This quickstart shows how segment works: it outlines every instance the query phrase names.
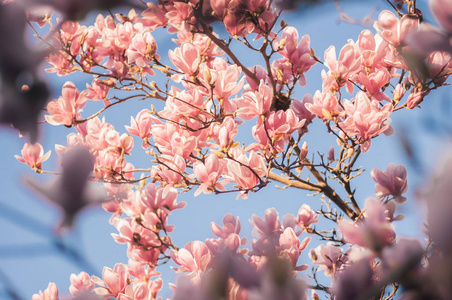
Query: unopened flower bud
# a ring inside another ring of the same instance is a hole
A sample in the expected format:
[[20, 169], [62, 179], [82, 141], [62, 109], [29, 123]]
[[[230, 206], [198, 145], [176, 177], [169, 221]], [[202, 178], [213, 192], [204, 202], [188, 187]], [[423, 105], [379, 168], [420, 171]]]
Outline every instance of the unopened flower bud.
[[211, 84], [212, 77], [211, 75], [210, 68], [206, 65], [205, 65], [203, 73], [204, 79], [208, 84]]
[[393, 92], [393, 101], [396, 103], [398, 103], [403, 96], [403, 89], [401, 85], [399, 84], [398, 83]]
[[278, 50], [282, 50], [285, 46], [287, 39], [287, 37], [284, 37], [281, 41], [279, 45]]
[[307, 157], [308, 151], [308, 146], [306, 142], [304, 142], [301, 148], [300, 154], [299, 155], [300, 161], [302, 161]]
[[333, 146], [329, 149], [328, 153], [328, 157], [327, 157], [329, 161], [329, 162], [333, 162], [335, 159], [335, 150]]

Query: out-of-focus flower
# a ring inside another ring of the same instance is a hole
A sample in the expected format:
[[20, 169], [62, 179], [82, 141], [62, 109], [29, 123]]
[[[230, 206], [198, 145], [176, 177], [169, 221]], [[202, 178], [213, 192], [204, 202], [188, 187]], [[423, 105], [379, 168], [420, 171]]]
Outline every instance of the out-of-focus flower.
[[336, 280], [333, 285], [333, 290], [336, 300], [364, 299], [368, 299], [370, 298], [365, 296], [372, 296], [367, 294], [369, 290], [373, 285], [372, 281], [373, 271], [370, 264], [370, 260], [367, 258], [363, 258], [347, 267], [339, 274]]
[[310, 256], [314, 263], [315, 264], [320, 265], [319, 270], [325, 270], [325, 275], [333, 275], [333, 279], [337, 273], [345, 264], [348, 260], [347, 254], [342, 252], [341, 248], [335, 246], [333, 242], [327, 242], [326, 246], [322, 245], [310, 250]]
[[79, 146], [71, 149], [64, 154], [62, 158], [62, 173], [54, 180], [47, 184], [39, 184], [30, 179], [26, 181], [30, 186], [44, 196], [49, 200], [59, 206], [63, 212], [63, 217], [58, 227], [59, 230], [72, 227], [75, 218], [82, 209], [91, 204], [102, 203], [107, 199], [106, 195], [95, 183], [88, 180], [88, 175], [93, 171], [94, 163], [94, 159], [88, 149], [84, 147]]
[[438, 248], [452, 256], [452, 229], [452, 220], [450, 213], [452, 209], [452, 156], [450, 150], [441, 160], [437, 165], [439, 166], [433, 175], [429, 183], [421, 193], [421, 198], [425, 200], [427, 204], [427, 226], [430, 237]]
[[395, 238], [395, 232], [389, 219], [387, 210], [385, 205], [379, 201], [374, 199], [370, 199], [366, 201], [364, 212], [364, 218], [355, 222], [351, 222], [343, 219], [338, 221], [338, 225], [340, 230], [343, 235], [343, 238], [346, 242], [368, 248], [376, 252], [380, 251], [387, 245], [393, 242]]
[[432, 13], [439, 24], [442, 28], [438, 28], [424, 24], [421, 30], [407, 37], [407, 41], [410, 47], [415, 51], [425, 56], [434, 51], [444, 51], [452, 53], [452, 6], [449, 0], [431, 0], [429, 2]]
[[377, 168], [372, 169], [371, 173], [372, 179], [376, 182], [375, 191], [376, 196], [380, 199], [390, 195], [394, 196], [394, 200], [399, 203], [402, 203], [406, 201], [406, 197], [402, 196], [408, 189], [407, 178], [407, 173], [405, 167], [402, 165], [397, 165], [390, 163], [387, 167], [385, 171], [383, 171]]

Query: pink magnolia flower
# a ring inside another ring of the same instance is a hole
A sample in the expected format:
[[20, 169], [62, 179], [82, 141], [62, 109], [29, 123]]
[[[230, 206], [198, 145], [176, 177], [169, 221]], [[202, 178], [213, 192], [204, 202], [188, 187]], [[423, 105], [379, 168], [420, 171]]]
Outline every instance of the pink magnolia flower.
[[384, 100], [389, 101], [389, 97], [384, 93], [380, 91], [383, 87], [389, 83], [391, 77], [389, 73], [386, 68], [380, 68], [372, 70], [373, 72], [366, 74], [363, 72], [359, 73], [357, 77], [359, 83], [361, 83], [364, 87], [369, 96], [373, 99], [380, 101]]
[[269, 80], [268, 75], [266, 70], [263, 66], [259, 65], [256, 65], [252, 67], [251, 66], [250, 71], [255, 74], [259, 81], [257, 83], [247, 75], [245, 75], [246, 81], [247, 83], [244, 88], [244, 91], [253, 90], [253, 91], [257, 91], [259, 87], [260, 83], [261, 79], [262, 80], [268, 84]]
[[[240, 67], [236, 65], [229, 65], [225, 62], [223, 58], [215, 58], [212, 64], [213, 68], [209, 70], [211, 79], [209, 83], [214, 85], [213, 90], [213, 95], [218, 99], [226, 100], [233, 95], [237, 93], [242, 89], [244, 82], [244, 78], [239, 80], [242, 72]], [[208, 86], [207, 78], [203, 78], [207, 85]], [[210, 97], [210, 91], [209, 94]]]
[[[140, 251], [143, 251], [142, 244], [145, 247], [151, 247], [158, 252], [163, 249], [162, 245], [154, 231], [144, 228], [143, 225], [149, 228], [155, 229], [157, 224], [159, 224], [160, 220], [154, 213], [147, 210], [142, 216], [142, 225], [136, 222], [129, 218], [125, 219], [116, 219], [113, 223], [117, 230], [118, 230], [119, 234], [112, 234], [112, 236], [117, 243], [122, 244], [127, 244], [129, 247], [129, 251], [130, 253], [131, 246]], [[139, 240], [140, 246], [136, 245]], [[130, 254], [129, 252], [129, 257], [133, 257]], [[157, 250], [158, 246], [161, 249]]]
[[163, 155], [158, 158], [160, 165], [153, 165], [151, 172], [151, 177], [155, 180], [163, 184], [169, 184], [173, 186], [180, 184], [184, 184], [184, 174], [186, 166], [185, 159], [180, 156], [176, 154], [175, 156]]
[[389, 117], [392, 112], [393, 107], [391, 102], [380, 108], [378, 100], [370, 100], [364, 92], [359, 91], [353, 101], [344, 101], [344, 105], [347, 116], [345, 120], [340, 123], [341, 128], [346, 131], [352, 136], [355, 135], [359, 138], [359, 142], [362, 143], [362, 151], [367, 152], [371, 144], [371, 138], [377, 136], [386, 131], [390, 128], [389, 124]]
[[355, 222], [351, 222], [343, 219], [338, 221], [338, 225], [345, 241], [349, 243], [354, 244], [379, 252], [387, 245], [392, 243], [395, 238], [395, 232], [391, 223], [388, 217], [388, 213], [385, 205], [379, 201], [374, 199], [367, 199], [364, 210], [364, 218]]
[[176, 252], [177, 251], [171, 251], [171, 257], [173, 261], [181, 267], [174, 269], [178, 272], [190, 272], [194, 279], [199, 279], [201, 272], [206, 271], [208, 266], [211, 261], [211, 254], [207, 246], [203, 243], [199, 241], [194, 241], [185, 245], [185, 247]]
[[167, 20], [162, 10], [157, 4], [149, 2], [145, 3], [148, 7], [144, 12], [143, 10], [142, 15], [143, 16], [136, 21], [144, 25], [144, 27], [149, 28], [150, 31], [154, 31], [156, 28], [164, 26], [166, 24]]
[[407, 177], [407, 171], [403, 165], [397, 165], [390, 163], [387, 167], [385, 171], [381, 171], [380, 169], [376, 168], [372, 169], [371, 173], [372, 179], [376, 182], [375, 191], [376, 196], [380, 199], [390, 195], [394, 196], [394, 200], [399, 203], [402, 203], [406, 201], [406, 197], [401, 196], [408, 190]]
[[240, 8], [240, 4], [236, 1], [230, 1], [227, 8], [228, 12], [224, 18], [223, 23], [225, 24], [225, 28], [231, 36], [240, 36], [244, 37], [250, 33], [255, 29], [255, 25], [251, 22], [247, 22], [245, 12], [244, 10]]
[[138, 15], [135, 10], [135, 9], [132, 8], [129, 12], [127, 16], [121, 13], [115, 15], [119, 20], [119, 21], [123, 23], [130, 22], [134, 22], [138, 19]]
[[410, 14], [406, 14], [400, 19], [395, 16], [392, 12], [385, 10], [381, 12], [378, 18], [378, 22], [375, 23], [375, 29], [378, 31], [379, 35], [395, 48], [399, 47], [404, 45], [407, 35], [417, 30], [419, 25], [419, 18]]
[[253, 151], [250, 152], [249, 159], [245, 153], [240, 151], [234, 155], [234, 160], [230, 159], [227, 159], [227, 173], [229, 176], [231, 182], [237, 182], [239, 188], [244, 190], [239, 193], [238, 197], [247, 197], [247, 192], [246, 190], [254, 188], [260, 181], [260, 178], [267, 175], [267, 167], [264, 158], [260, 155]]
[[75, 274], [71, 274], [70, 277], [71, 286], [69, 288], [70, 293], [75, 296], [82, 293], [92, 291], [94, 288], [94, 282], [91, 280], [89, 275], [85, 272], [82, 272], [77, 275]]
[[366, 29], [361, 32], [358, 39], [357, 45], [360, 52], [363, 65], [369, 68], [376, 67], [379, 65], [386, 66], [383, 60], [389, 50], [388, 47], [388, 43], [386, 40], [382, 39], [380, 35], [374, 36], [370, 31]]
[[234, 142], [233, 138], [237, 135], [238, 131], [238, 123], [235, 119], [228, 115], [221, 124], [216, 123], [212, 124], [211, 129], [211, 133], [212, 138], [216, 141], [221, 148], [226, 149], [232, 146], [233, 142]]
[[149, 140], [152, 136], [151, 131], [153, 120], [152, 116], [147, 109], [144, 109], [138, 113], [135, 119], [131, 116], [131, 126], [124, 126], [130, 134], [137, 136], [143, 139], [142, 147], [145, 149], [150, 146]]
[[278, 52], [283, 55], [292, 66], [292, 74], [300, 76], [299, 83], [302, 87], [306, 85], [306, 79], [304, 75], [316, 62], [311, 56], [310, 43], [310, 39], [309, 35], [304, 35], [298, 43], [299, 34], [296, 28], [289, 26], [284, 29], [282, 33], [282, 37], [280, 41], [276, 43], [275, 47], [278, 49], [283, 48]]
[[241, 240], [238, 234], [230, 234], [226, 238], [212, 239], [206, 239], [205, 242], [211, 253], [214, 258], [217, 258], [228, 253], [231, 255], [236, 255], [239, 247], [243, 243], [241, 242], [247, 243], [245, 238]]
[[[109, 91], [111, 87], [111, 85], [115, 85], [113, 81], [105, 81], [97, 79], [96, 79], [92, 81], [92, 87], [88, 84], [86, 84], [87, 89], [88, 91], [86, 95], [87, 98], [93, 100], [93, 101], [102, 100], [106, 100]], [[106, 105], [108, 104], [106, 101]]]
[[70, 49], [72, 55], [76, 56], [80, 50], [80, 44], [79, 40], [86, 30], [86, 26], [80, 26], [79, 22], [66, 20], [60, 26], [60, 35], [62, 42], [68, 45]]
[[252, 244], [252, 250], [250, 253], [250, 255], [254, 256], [255, 264], [259, 267], [264, 263], [268, 255], [274, 255], [280, 246], [279, 241], [280, 235], [282, 234], [283, 230], [281, 223], [279, 219], [279, 215], [275, 208], [270, 208], [265, 211], [264, 220], [256, 215], [252, 214], [252, 220], [250, 220], [251, 225], [253, 228], [252, 234], [258, 238], [257, 240], [253, 239]]
[[238, 108], [237, 113], [237, 117], [246, 120], [250, 120], [257, 116], [266, 115], [270, 110], [273, 98], [273, 92], [271, 87], [265, 84], [263, 80], [261, 80], [257, 91], [247, 91], [242, 94], [242, 98], [234, 101]]
[[118, 295], [116, 299], [119, 300], [145, 300], [149, 299], [149, 290], [144, 282], [139, 283], [137, 284], [134, 284], [133, 288], [131, 285], [127, 286], [123, 293], [118, 294]]
[[186, 42], [182, 44], [180, 48], [177, 48], [173, 51], [169, 49], [169, 56], [174, 65], [185, 74], [188, 76], [194, 76], [198, 71], [200, 61], [199, 57], [198, 50], [194, 44]]
[[427, 57], [426, 64], [428, 68], [429, 73], [429, 77], [432, 78], [435, 85], [442, 85], [448, 78], [452, 71], [452, 57], [449, 53], [436, 51], [432, 53]]
[[49, 282], [47, 289], [42, 292], [43, 291], [39, 291], [39, 294], [35, 294], [32, 296], [32, 300], [59, 300], [58, 288], [57, 287], [55, 284], [56, 283]]
[[325, 64], [329, 69], [331, 74], [336, 81], [340, 88], [346, 84], [348, 93], [352, 93], [353, 89], [353, 84], [347, 80], [358, 71], [361, 67], [361, 63], [359, 59], [356, 58], [360, 57], [355, 48], [352, 44], [346, 44], [341, 50], [339, 55], [339, 59], [336, 58], [336, 51], [334, 46], [330, 46], [325, 52], [324, 56]]
[[202, 183], [195, 192], [195, 196], [199, 195], [202, 192], [206, 194], [211, 193], [214, 189], [225, 190], [222, 184], [217, 182], [222, 177], [224, 161], [218, 158], [215, 154], [209, 154], [206, 159], [204, 163], [200, 162], [195, 163], [193, 167], [193, 171]]
[[46, 58], [47, 62], [51, 65], [51, 68], [49, 68], [45, 69], [45, 71], [50, 73], [57, 72], [58, 77], [59, 76], [63, 76], [68, 74], [74, 71], [71, 62], [71, 58], [67, 53], [61, 52], [58, 52], [54, 53], [50, 53], [48, 57]]
[[190, 155], [196, 148], [199, 141], [196, 136], [192, 135], [192, 133], [182, 129], [181, 126], [174, 124], [171, 122], [163, 123], [159, 121], [155, 120], [151, 130], [155, 144], [162, 153], [170, 155], [178, 154], [185, 159], [188, 159]]
[[303, 204], [299, 209], [297, 218], [295, 219], [295, 223], [302, 229], [304, 229], [310, 226], [310, 225], [318, 222], [318, 215], [315, 211], [311, 209], [309, 205], [305, 204]]
[[148, 265], [142, 262], [131, 259], [129, 259], [128, 262], [128, 267], [130, 275], [138, 279], [142, 279], [144, 281], [149, 282], [152, 277], [159, 276], [162, 274], [154, 269], [157, 267], [151, 267]]
[[214, 234], [215, 235], [219, 237], [224, 239], [228, 237], [229, 235], [234, 234], [239, 234], [241, 229], [241, 224], [239, 218], [230, 213], [227, 213], [223, 218], [223, 227], [221, 227], [212, 221], [211, 225], [211, 229]]
[[176, 29], [182, 27], [186, 24], [196, 24], [197, 21], [194, 15], [194, 11], [192, 6], [188, 3], [180, 2], [175, 2], [168, 6], [167, 7], [168, 12], [165, 15], [167, 18], [170, 25], [174, 26], [173, 32], [178, 30]]
[[124, 293], [125, 289], [129, 284], [129, 279], [130, 275], [126, 265], [120, 263], [116, 263], [113, 270], [107, 267], [104, 267], [102, 275], [102, 279], [96, 276], [92, 276], [91, 278], [94, 283], [100, 287], [94, 289], [95, 293], [102, 296], [109, 297], [117, 297], [120, 293]]
[[205, 119], [207, 114], [205, 112], [205, 103], [203, 95], [199, 89], [181, 90], [173, 86], [170, 92], [170, 96], [166, 99], [165, 109], [159, 114], [163, 117], [172, 120], [178, 121], [182, 117], [189, 117], [194, 118]]
[[319, 118], [325, 121], [328, 120], [332, 120], [337, 117], [341, 115], [341, 108], [338, 101], [336, 95], [330, 92], [324, 92], [316, 91], [312, 101], [306, 103], [305, 106], [307, 110]]
[[43, 148], [39, 143], [31, 144], [25, 143], [23, 148], [21, 152], [22, 157], [15, 155], [15, 158], [19, 161], [28, 165], [36, 171], [36, 172], [40, 172], [42, 169], [42, 163], [48, 159], [50, 157], [51, 151], [48, 151], [45, 155], [44, 152]]
[[302, 252], [309, 244], [312, 238], [308, 237], [304, 238], [301, 243], [293, 228], [289, 227], [285, 228], [283, 232], [279, 237], [280, 252], [279, 255], [284, 257], [285, 255], [291, 263], [293, 268], [298, 271], [304, 271], [309, 267], [306, 264], [297, 266], [297, 263]]
[[247, 151], [254, 150], [263, 150], [266, 155], [268, 150], [273, 154], [282, 152], [286, 144], [288, 143], [290, 134], [302, 128], [305, 123], [305, 120], [299, 120], [290, 108], [288, 110], [271, 111], [265, 120], [265, 124], [261, 117], [257, 121], [257, 125], [253, 127], [252, 131], [255, 138], [260, 144], [251, 144], [246, 149]]
[[311, 94], [305, 94], [300, 102], [296, 99], [293, 99], [290, 106], [291, 110], [295, 113], [299, 120], [306, 120], [305, 126], [312, 122], [312, 121], [315, 117], [315, 115], [309, 111], [306, 107], [306, 104], [312, 104], [313, 102], [313, 98]]
[[87, 100], [86, 93], [80, 93], [79, 91], [72, 82], [67, 82], [63, 85], [62, 92], [62, 96], [57, 99], [52, 101], [48, 103], [47, 108], [49, 115], [46, 115], [45, 118], [48, 123], [52, 125], [58, 125], [62, 124], [66, 126], [72, 126], [76, 118], [79, 114], [79, 110], [85, 106]]
[[128, 64], [134, 63], [138, 66], [143, 68], [148, 66], [151, 61], [153, 61], [156, 54], [157, 49], [157, 45], [154, 38], [150, 32], [139, 32], [133, 37], [129, 46], [125, 53], [128, 59]]
[[173, 187], [163, 187], [161, 186], [157, 187], [152, 183], [146, 184], [145, 192], [145, 196], [143, 200], [146, 206], [147, 206], [153, 210], [162, 209], [168, 213], [172, 211], [178, 209], [182, 209], [187, 204], [184, 202], [177, 203], [177, 194], [178, 196], [177, 190]]
[[258, 216], [254, 214], [252, 216], [251, 225], [253, 228], [253, 235], [258, 237], [265, 236], [271, 236], [275, 234], [279, 236], [282, 232], [281, 224], [279, 220], [279, 214], [275, 208], [270, 208], [265, 211], [264, 220]]
[[310, 256], [314, 264], [320, 265], [319, 270], [324, 270], [326, 276], [333, 275], [334, 278], [340, 269], [341, 270], [348, 260], [347, 253], [343, 253], [340, 247], [336, 246], [333, 242], [327, 242], [326, 246], [322, 245], [310, 250]]
[[423, 100], [425, 96], [426, 96], [429, 94], [430, 90], [424, 91], [417, 91], [417, 89], [412, 89], [410, 95], [409, 95], [406, 103], [406, 107], [409, 109], [412, 109], [419, 105]]

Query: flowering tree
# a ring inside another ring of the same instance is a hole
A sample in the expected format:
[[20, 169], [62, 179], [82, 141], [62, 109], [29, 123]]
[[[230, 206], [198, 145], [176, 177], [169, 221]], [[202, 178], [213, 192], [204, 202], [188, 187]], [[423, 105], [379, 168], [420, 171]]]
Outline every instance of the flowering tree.
[[[3, 79], [16, 82], [25, 69], [35, 80], [16, 89], [5, 87], [2, 96], [8, 95], [14, 100], [3, 100], [0, 121], [12, 124], [31, 139], [16, 158], [39, 173], [47, 173], [43, 164], [50, 156], [36, 140], [36, 126], [40, 105], [45, 107], [44, 123], [71, 128], [65, 145], [54, 145], [62, 167], [54, 181], [43, 187], [30, 180], [29, 185], [62, 208], [64, 216], [57, 229], [70, 228], [78, 211], [96, 201], [112, 214], [110, 222], [118, 231], [113, 236], [116, 242], [127, 245], [128, 264], [116, 264], [113, 268], [105, 267], [101, 278], [83, 272], [70, 278], [72, 299], [157, 299], [163, 282], [158, 271], [160, 265], [173, 260], [180, 275], [174, 287], [174, 299], [298, 299], [326, 297], [332, 299], [447, 299], [452, 291], [449, 284], [452, 274], [446, 266], [452, 262], [450, 231], [443, 231], [450, 223], [446, 213], [452, 202], [444, 196], [451, 188], [440, 178], [432, 182], [424, 197], [430, 197], [428, 220], [428, 243], [397, 236], [392, 223], [404, 219], [394, 211], [406, 201], [407, 173], [404, 166], [391, 164], [384, 171], [374, 168], [370, 173], [375, 183], [375, 197], [364, 201], [355, 197], [355, 178], [365, 173], [359, 162], [371, 147], [373, 138], [393, 134], [390, 117], [395, 118], [398, 111], [416, 109], [432, 89], [446, 85], [452, 68], [451, 57], [452, 3], [447, 0], [433, 0], [429, 3], [441, 29], [425, 26], [415, 1], [393, 1], [394, 12], [381, 11], [372, 31], [365, 29], [338, 51], [331, 45], [320, 58], [311, 47], [309, 35], [302, 36], [282, 19], [279, 6], [271, 1], [199, 0], [133, 4], [119, 1], [49, 1], [3, 3], [1, 13], [19, 25], [15, 34], [22, 34], [27, 22], [47, 49], [41, 54], [28, 49], [31, 62], [18, 65], [14, 74], [6, 52], [1, 66]], [[241, 221], [230, 213], [225, 214], [222, 225], [212, 223], [211, 230], [216, 237], [177, 246], [171, 238], [171, 211], [184, 208], [185, 203], [177, 200], [178, 194], [193, 190], [195, 195], [230, 193], [244, 199], [274, 182], [321, 196], [314, 208], [302, 203], [298, 211], [281, 218], [275, 209], [268, 209], [263, 218], [252, 215], [253, 238], [250, 244], [241, 235]], [[35, 73], [42, 56], [50, 66], [47, 71], [61, 76], [82, 72], [91, 78], [82, 91], [70, 80], [64, 84], [59, 98], [44, 104], [48, 93], [45, 85]], [[133, 99], [143, 99], [153, 103], [131, 118], [125, 129], [115, 129], [108, 121], [108, 110]], [[327, 153], [313, 151], [304, 140], [313, 121], [323, 123], [327, 133], [335, 137], [336, 142]], [[298, 101], [296, 91], [307, 84], [305, 75], [314, 64], [323, 64], [322, 85], [314, 95], [306, 94]], [[80, 25], [78, 21], [94, 8], [113, 8], [119, 4], [133, 5], [127, 15], [99, 14], [93, 26]], [[165, 30], [174, 35], [175, 48], [168, 52], [167, 64], [154, 36], [156, 32]], [[60, 299], [56, 284], [50, 283], [46, 290], [34, 295], [32, 299]], [[128, 161], [128, 157], [141, 150], [150, 158], [137, 167]], [[253, 143], [238, 140], [239, 129], [244, 131], [251, 122]], [[309, 251], [313, 267], [297, 262], [303, 251]], [[247, 66], [246, 55], [259, 55], [262, 65]], [[44, 4], [61, 12], [61, 19], [54, 20]], [[95, 101], [104, 106], [92, 114], [84, 114]], [[333, 222], [329, 229], [314, 225], [322, 218]], [[25, 104], [33, 108], [25, 118], [19, 113]], [[326, 242], [315, 248], [308, 247], [312, 238]], [[247, 52], [233, 50], [236, 44], [245, 47]], [[106, 192], [102, 193], [94, 182], [100, 182]], [[448, 172], [449, 158], [442, 173]], [[325, 277], [317, 276], [322, 269]]]

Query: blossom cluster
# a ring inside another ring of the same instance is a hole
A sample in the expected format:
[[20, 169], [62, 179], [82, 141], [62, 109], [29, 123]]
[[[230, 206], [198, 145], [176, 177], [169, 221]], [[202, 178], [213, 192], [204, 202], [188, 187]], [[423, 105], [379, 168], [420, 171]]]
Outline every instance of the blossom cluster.
[[[412, 52], [412, 43], [424, 30], [412, 2], [408, 3], [410, 13], [398, 15], [386, 10], [380, 13], [372, 31], [363, 29], [356, 41], [351, 38], [338, 53], [333, 45], [324, 51], [323, 60], [315, 55], [308, 35], [300, 36], [297, 29], [286, 24], [269, 0], [204, 0], [147, 2], [140, 12], [133, 8], [125, 15], [98, 15], [93, 25], [82, 25], [62, 8], [53, 6], [67, 16], [59, 21], [30, 10], [27, 18], [41, 27], [50, 22], [53, 28], [49, 37], [41, 37], [49, 46], [47, 71], [62, 76], [81, 72], [94, 77], [82, 91], [70, 80], [63, 85], [60, 97], [46, 104], [45, 123], [74, 129], [67, 137], [66, 145], [55, 145], [56, 153], [62, 157], [64, 178], [64, 157], [72, 148], [83, 147], [93, 158], [92, 179], [102, 183], [109, 197], [102, 205], [112, 215], [110, 222], [118, 231], [112, 236], [116, 242], [127, 245], [128, 264], [116, 264], [113, 269], [105, 267], [101, 278], [83, 273], [71, 276], [70, 292], [76, 298], [132, 300], [156, 299], [163, 284], [156, 267], [171, 260], [181, 275], [173, 287], [174, 299], [276, 299], [305, 299], [310, 289], [313, 300], [318, 298], [317, 290], [337, 299], [359, 299], [382, 294], [392, 286], [395, 295], [401, 285], [406, 298], [413, 294], [441, 297], [406, 274], [414, 272], [424, 279], [436, 272], [421, 265], [421, 257], [428, 260], [429, 250], [420, 241], [397, 236], [393, 222], [402, 220], [404, 216], [395, 214], [398, 205], [405, 202], [408, 186], [406, 168], [391, 163], [385, 170], [373, 169], [370, 175], [375, 182], [375, 199], [356, 200], [352, 179], [362, 174], [364, 169], [355, 165], [360, 155], [369, 151], [375, 138], [394, 133], [390, 120], [398, 110], [416, 108], [432, 90], [445, 84], [452, 68], [450, 48], [442, 47], [419, 57]], [[254, 238], [249, 245], [246, 238], [240, 236], [241, 222], [231, 214], [224, 215], [223, 226], [212, 224], [213, 238], [189, 243], [182, 249], [169, 236], [175, 227], [169, 223], [173, 210], [184, 208], [186, 202], [177, 202], [177, 194], [194, 190], [194, 195], [235, 192], [240, 199], [264, 188], [272, 181], [320, 194], [326, 205], [316, 210], [303, 203], [297, 215], [287, 214], [280, 220], [277, 209], [268, 209], [263, 218], [253, 215], [251, 221]], [[133, 99], [153, 102], [133, 116], [122, 132], [106, 121], [105, 111]], [[336, 139], [327, 156], [310, 151], [304, 138], [313, 122], [321, 122]], [[44, 172], [42, 164], [50, 155], [38, 143], [25, 145], [18, 159], [39, 173]], [[307, 84], [306, 73], [317, 63], [323, 63], [322, 88], [297, 100], [295, 90]], [[237, 42], [262, 58], [263, 65], [248, 66], [230, 46]], [[155, 32], [165, 30], [176, 36], [174, 48], [164, 54], [158, 46]], [[450, 37], [450, 9], [441, 13], [437, 8], [441, 0], [432, 0], [434, 11], [445, 31], [440, 35]], [[314, 265], [311, 284], [296, 275], [308, 273], [308, 265], [298, 263], [303, 252], [308, 253]], [[149, 156], [148, 165], [138, 168], [128, 161], [129, 155], [141, 150]], [[33, 296], [33, 300], [58, 299], [58, 290], [53, 283], [46, 290]], [[315, 225], [321, 216], [338, 225], [332, 230], [319, 230]], [[237, 136], [249, 126], [254, 142], [241, 145]], [[315, 276], [318, 269], [331, 277], [331, 286], [320, 283]], [[228, 37], [223, 38], [213, 30], [216, 22], [223, 24]], [[89, 116], [82, 110], [97, 106], [93, 102], [103, 103], [103, 108]], [[328, 242], [306, 251], [313, 237]], [[440, 230], [433, 228], [431, 245]], [[159, 75], [168, 78], [166, 85], [159, 82]], [[444, 248], [439, 242], [443, 257], [450, 259]], [[329, 182], [336, 180], [341, 190]]]

